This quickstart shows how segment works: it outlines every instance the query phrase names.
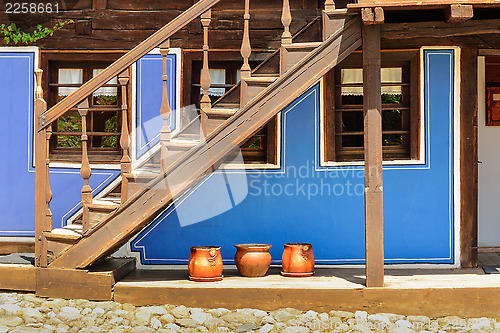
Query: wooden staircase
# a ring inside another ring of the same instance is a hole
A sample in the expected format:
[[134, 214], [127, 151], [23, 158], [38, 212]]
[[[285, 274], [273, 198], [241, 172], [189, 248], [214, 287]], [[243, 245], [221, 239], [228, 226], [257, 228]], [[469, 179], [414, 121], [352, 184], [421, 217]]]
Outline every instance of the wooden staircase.
[[[36, 144], [37, 150], [36, 161], [37, 193], [36, 204], [37, 220], [36, 265], [43, 268], [64, 269], [83, 269], [112, 253], [143, 229], [161, 212], [209, 173], [216, 169], [229, 153], [244, 142], [281, 111], [319, 80], [338, 63], [361, 46], [361, 18], [347, 14], [346, 10], [335, 10], [328, 0], [322, 21], [318, 17], [293, 37], [288, 33], [291, 19], [288, 1], [284, 1], [282, 21], [284, 25], [282, 47], [251, 72], [242, 69], [242, 81], [212, 105], [203, 98], [199, 119], [190, 124], [173, 138], [166, 124], [170, 115], [166, 87], [167, 78], [164, 71], [164, 86], [162, 106], [160, 111], [164, 124], [160, 134], [160, 149], [138, 169], [132, 170], [128, 151], [130, 146], [127, 119], [127, 105], [126, 96], [122, 103], [123, 119], [121, 146], [123, 150], [123, 157], [121, 162], [122, 180], [120, 187], [102, 199], [94, 200], [87, 184], [91, 173], [86, 151], [86, 132], [82, 132], [82, 176], [85, 185], [82, 191], [83, 212], [81, 217], [72, 224], [59, 229], [52, 229], [50, 202], [52, 197], [48, 175], [48, 140], [51, 134], [49, 124], [77, 104], [84, 124], [86, 119], [86, 106], [80, 101], [118, 74], [123, 96], [127, 95], [129, 83], [121, 73], [157, 45], [165, 60], [169, 47], [168, 37], [197, 17], [201, 17], [205, 33], [204, 52], [208, 54], [208, 26], [210, 22], [210, 8], [220, 0], [201, 0], [183, 14], [181, 19], [175, 19], [118, 60], [97, 76], [48, 111], [41, 92], [41, 71], [37, 72], [38, 85], [35, 106], [39, 122]], [[248, 24], [245, 24], [246, 33], [243, 41], [242, 52], [244, 63], [248, 64], [250, 41], [248, 35]], [[332, 26], [338, 27], [335, 31], [318, 33], [316, 38], [311, 38], [320, 23], [332, 30]], [[210, 86], [210, 79], [202, 78], [202, 88], [206, 93]], [[208, 74], [208, 55], [204, 61], [204, 72]], [[245, 20], [249, 20], [247, 0]]]

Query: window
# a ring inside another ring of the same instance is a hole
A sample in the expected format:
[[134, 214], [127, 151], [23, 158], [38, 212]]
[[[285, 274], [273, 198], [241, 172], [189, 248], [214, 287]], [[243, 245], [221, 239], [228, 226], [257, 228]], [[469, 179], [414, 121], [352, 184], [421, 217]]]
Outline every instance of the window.
[[[381, 79], [383, 160], [401, 160], [418, 159], [419, 118], [418, 103], [418, 56], [416, 52], [384, 52], [382, 58]], [[338, 162], [349, 161], [364, 161], [364, 129], [363, 106], [363, 84], [362, 53], [354, 53], [326, 75], [325, 114], [325, 142], [326, 160]]]
[[[121, 157], [120, 139], [121, 123], [121, 91], [116, 76], [88, 97], [89, 105], [89, 112], [87, 116], [88, 149], [90, 163], [118, 163]], [[110, 56], [110, 61], [99, 60], [109, 55], [98, 54], [96, 62], [87, 59], [92, 59], [92, 55], [84, 55], [83, 61], [75, 61], [69, 59], [79, 58], [80, 54], [65, 54], [55, 56], [56, 59], [51, 59], [51, 55], [42, 56], [42, 64], [45, 63], [48, 68], [47, 97], [48, 107], [52, 107], [99, 73], [111, 63], [117, 55]], [[50, 144], [50, 157], [52, 161], [81, 162], [81, 117], [76, 106], [54, 121], [52, 128], [53, 133]]]
[[[220, 52], [210, 52], [210, 58], [215, 60], [209, 62], [211, 81], [211, 86], [208, 92], [209, 97], [213, 103], [225, 94], [240, 81], [240, 69], [242, 65], [241, 56], [239, 52], [220, 51]], [[277, 123], [275, 118], [263, 127], [251, 138], [240, 147], [242, 151], [243, 158], [246, 163], [265, 163], [276, 164], [276, 129]], [[186, 52], [184, 55], [183, 101], [185, 105], [194, 105], [198, 111], [200, 107], [200, 102], [203, 92], [200, 82], [203, 69], [202, 52]], [[227, 96], [224, 107], [235, 108], [239, 108], [239, 90], [235, 95]], [[183, 122], [186, 124], [193, 119], [193, 114], [190, 118], [185, 119], [183, 114]], [[251, 67], [255, 68], [259, 62], [250, 62]]]

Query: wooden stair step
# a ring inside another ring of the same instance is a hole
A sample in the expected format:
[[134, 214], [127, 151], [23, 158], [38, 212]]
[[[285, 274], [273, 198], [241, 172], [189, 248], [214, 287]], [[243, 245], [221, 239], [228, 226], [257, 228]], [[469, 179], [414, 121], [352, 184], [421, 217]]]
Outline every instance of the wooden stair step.
[[306, 43], [295, 43], [288, 45], [283, 46], [281, 50], [280, 57], [280, 70], [282, 74], [287, 71], [300, 61], [311, 52], [319, 46], [321, 45], [321, 42], [310, 42]]
[[43, 232], [43, 234], [48, 241], [62, 242], [67, 243], [74, 243], [79, 240], [82, 236], [82, 225], [71, 225], [71, 227], [65, 226], [67, 227], [57, 228], [49, 232]]
[[248, 102], [256, 96], [262, 91], [277, 80], [280, 77], [276, 76], [266, 76], [262, 77], [254, 77], [243, 79], [241, 81], [240, 108], [244, 107]]

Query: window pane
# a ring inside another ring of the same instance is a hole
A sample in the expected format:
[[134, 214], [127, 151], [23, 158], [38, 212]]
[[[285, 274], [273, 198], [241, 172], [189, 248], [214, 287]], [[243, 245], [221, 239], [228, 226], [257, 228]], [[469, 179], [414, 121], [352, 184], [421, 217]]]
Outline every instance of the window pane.
[[342, 147], [364, 147], [364, 136], [362, 135], [343, 135], [341, 141], [342, 139]]
[[78, 135], [57, 135], [57, 147], [81, 147], [81, 130], [82, 132], [81, 116], [75, 111], [71, 111], [58, 118], [57, 125], [57, 132], [73, 132]]
[[354, 111], [352, 112], [342, 112], [342, 127], [341, 132], [353, 132], [364, 131], [363, 113]]
[[[226, 82], [226, 70], [224, 69], [209, 69], [209, 72], [211, 80], [211, 84], [212, 86], [218, 84], [225, 84]], [[225, 94], [225, 88], [215, 88], [211, 87], [208, 91], [208, 95], [210, 96], [214, 96], [219, 97]], [[204, 93], [202, 88], [200, 88], [200, 95], [203, 95]], [[203, 70], [202, 68], [200, 75], [200, 83], [201, 81], [201, 77], [203, 74]]]
[[393, 146], [402, 145], [403, 139], [403, 135], [401, 134], [383, 134], [383, 145], [386, 146]]
[[400, 110], [384, 110], [382, 116], [382, 127], [384, 131], [397, 131], [402, 130], [402, 111]]
[[[342, 103], [344, 105], [363, 105], [363, 87], [341, 87]], [[363, 73], [362, 69], [341, 69], [341, 85], [362, 84], [363, 82]]]
[[[76, 84], [81, 85], [83, 82], [83, 69], [78, 69], [62, 68], [58, 70], [58, 84]], [[58, 87], [58, 102], [79, 88], [77, 87]]]
[[[102, 87], [95, 91], [93, 95], [93, 99], [94, 105], [117, 105], [117, 95], [118, 87]], [[93, 77], [97, 76], [104, 69], [93, 69]], [[117, 79], [118, 78], [114, 77], [105, 84], [117, 84]]]

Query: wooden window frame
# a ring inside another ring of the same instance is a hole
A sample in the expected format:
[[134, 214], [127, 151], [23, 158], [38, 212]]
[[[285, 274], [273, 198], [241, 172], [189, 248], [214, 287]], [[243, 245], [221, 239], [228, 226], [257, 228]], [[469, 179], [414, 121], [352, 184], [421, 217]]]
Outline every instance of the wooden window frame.
[[[195, 105], [199, 108], [199, 100], [200, 86], [197, 78], [201, 77], [201, 72], [203, 56], [203, 50], [184, 50], [182, 53], [182, 106]], [[249, 164], [277, 164], [277, 117], [274, 117], [253, 136], [246, 142], [242, 146], [246, 144], [254, 138], [260, 136], [266, 138], [261, 143], [261, 148], [241, 148], [244, 161]], [[231, 86], [236, 85], [236, 73], [241, 68], [243, 61], [239, 50], [214, 50], [210, 52], [209, 69], [226, 69], [226, 84], [225, 88], [229, 90]], [[192, 119], [186, 118], [187, 115], [182, 115], [182, 124], [188, 124]], [[250, 64], [253, 69], [259, 64], [259, 61], [251, 61]]]
[[[44, 97], [46, 100], [49, 108], [56, 104], [57, 100], [57, 81], [59, 68], [80, 68], [84, 69], [83, 84], [92, 76], [91, 69], [106, 68], [110, 64], [127, 52], [125, 51], [83, 51], [53, 50], [41, 52], [41, 64], [42, 68], [46, 74], [43, 77], [42, 84], [44, 88]], [[92, 142], [92, 137], [104, 137], [100, 135], [92, 135], [93, 125], [93, 111], [105, 111], [116, 112], [117, 116], [117, 132], [113, 134], [117, 139], [117, 146], [113, 148], [102, 147], [98, 148], [90, 146], [88, 151], [90, 163], [116, 164], [120, 162], [122, 152], [119, 146], [121, 123], [121, 90], [116, 83], [117, 91], [117, 105], [109, 106], [94, 106], [92, 95], [89, 96], [89, 111], [88, 120], [89, 142]], [[53, 162], [77, 163], [81, 163], [81, 148], [77, 147], [57, 147], [57, 120], [52, 126], [53, 133], [50, 144], [50, 157]], [[131, 89], [128, 89], [128, 100], [131, 101]], [[129, 106], [129, 119], [131, 119], [131, 109]]]
[[[403, 82], [407, 76], [406, 93], [402, 97], [407, 100], [406, 105], [409, 115], [408, 120], [409, 141], [404, 151], [400, 148], [395, 149], [388, 146], [383, 146], [384, 161], [415, 160], [419, 160], [420, 156], [420, 123], [421, 121], [419, 88], [420, 62], [419, 50], [382, 50], [382, 68], [399, 67], [403, 67]], [[337, 138], [340, 135], [336, 132], [338, 101], [340, 98], [340, 86], [337, 84], [340, 77], [340, 70], [346, 68], [362, 68], [362, 51], [356, 51], [324, 76], [324, 163], [360, 162], [364, 160], [364, 149], [354, 148], [351, 152], [347, 149], [341, 151], [340, 142]], [[382, 109], [393, 108], [400, 104], [390, 105], [384, 104]], [[363, 105], [355, 105], [352, 109], [359, 109]], [[351, 108], [345, 107], [344, 110]]]
[[500, 126], [499, 114], [499, 102], [493, 100], [493, 95], [500, 94], [500, 56], [490, 56], [485, 58], [486, 70], [485, 84], [486, 100], [486, 109], [485, 126]]

